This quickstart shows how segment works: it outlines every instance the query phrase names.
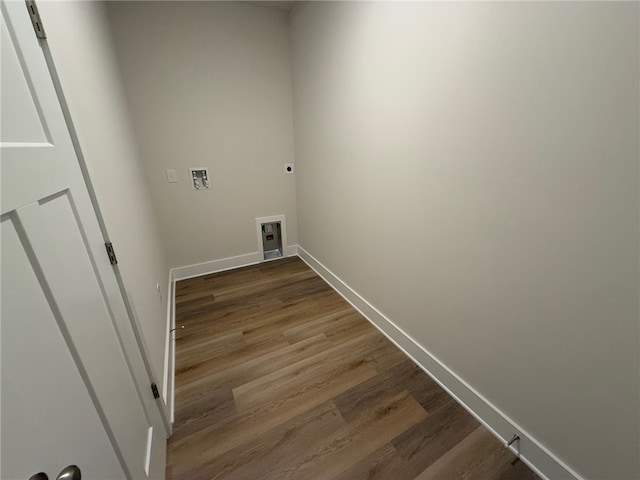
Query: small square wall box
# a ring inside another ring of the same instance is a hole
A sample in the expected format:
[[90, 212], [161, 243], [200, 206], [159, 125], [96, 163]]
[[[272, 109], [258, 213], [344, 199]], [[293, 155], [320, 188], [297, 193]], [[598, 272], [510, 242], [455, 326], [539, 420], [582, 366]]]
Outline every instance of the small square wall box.
[[192, 182], [192, 186], [194, 190], [199, 190], [210, 189], [210, 184], [209, 179], [208, 168], [204, 167], [195, 167], [189, 169], [190, 173], [190, 177]]
[[167, 171], [166, 169], [167, 181], [170, 183], [177, 183], [178, 181], [177, 174], [175, 170], [169, 169]]

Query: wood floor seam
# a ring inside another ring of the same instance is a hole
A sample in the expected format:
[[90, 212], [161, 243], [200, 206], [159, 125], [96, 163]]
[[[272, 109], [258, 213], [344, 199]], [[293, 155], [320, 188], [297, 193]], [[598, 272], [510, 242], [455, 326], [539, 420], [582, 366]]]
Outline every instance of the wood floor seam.
[[175, 420], [172, 437], [168, 441], [166, 476], [168, 480], [476, 480], [539, 480], [521, 461], [511, 465], [515, 457], [446, 392], [297, 257], [292, 257], [180, 281], [175, 285], [176, 322], [185, 328], [176, 332]]

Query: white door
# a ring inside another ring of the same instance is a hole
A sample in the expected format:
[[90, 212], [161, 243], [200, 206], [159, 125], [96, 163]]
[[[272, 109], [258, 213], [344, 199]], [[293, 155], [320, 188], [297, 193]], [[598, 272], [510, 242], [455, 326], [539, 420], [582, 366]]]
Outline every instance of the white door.
[[84, 479], [164, 478], [164, 431], [148, 404], [154, 400], [149, 385], [142, 385], [139, 373], [143, 368], [140, 351], [132, 348], [136, 343], [104, 249], [104, 242], [39, 42], [35, 35], [24, 2], [3, 1], [1, 26], [0, 221], [1, 234], [0, 333], [1, 386], [0, 393], [0, 477], [4, 480], [28, 480], [34, 473], [43, 472], [52, 480], [68, 465], [78, 465]]

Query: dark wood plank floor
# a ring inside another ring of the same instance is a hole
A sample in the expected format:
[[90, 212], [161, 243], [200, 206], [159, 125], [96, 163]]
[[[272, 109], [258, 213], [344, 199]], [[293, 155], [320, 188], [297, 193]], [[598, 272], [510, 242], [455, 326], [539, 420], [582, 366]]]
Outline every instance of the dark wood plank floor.
[[292, 479], [331, 479], [348, 480], [371, 479], [444, 479], [530, 480], [538, 478], [521, 462], [511, 465], [514, 457], [473, 418], [298, 258], [290, 258], [178, 282], [176, 290], [176, 322], [186, 328], [178, 331], [176, 347], [176, 415], [173, 434], [168, 443], [167, 478], [184, 480], [207, 479], [275, 480]]

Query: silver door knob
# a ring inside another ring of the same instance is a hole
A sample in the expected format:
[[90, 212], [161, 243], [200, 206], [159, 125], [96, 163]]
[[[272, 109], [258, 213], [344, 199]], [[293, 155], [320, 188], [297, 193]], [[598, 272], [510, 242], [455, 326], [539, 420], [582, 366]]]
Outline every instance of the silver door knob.
[[48, 476], [43, 472], [39, 472], [29, 477], [29, 480], [48, 480]]
[[55, 480], [81, 480], [81, 472], [79, 468], [75, 465], [70, 465], [62, 470]]

